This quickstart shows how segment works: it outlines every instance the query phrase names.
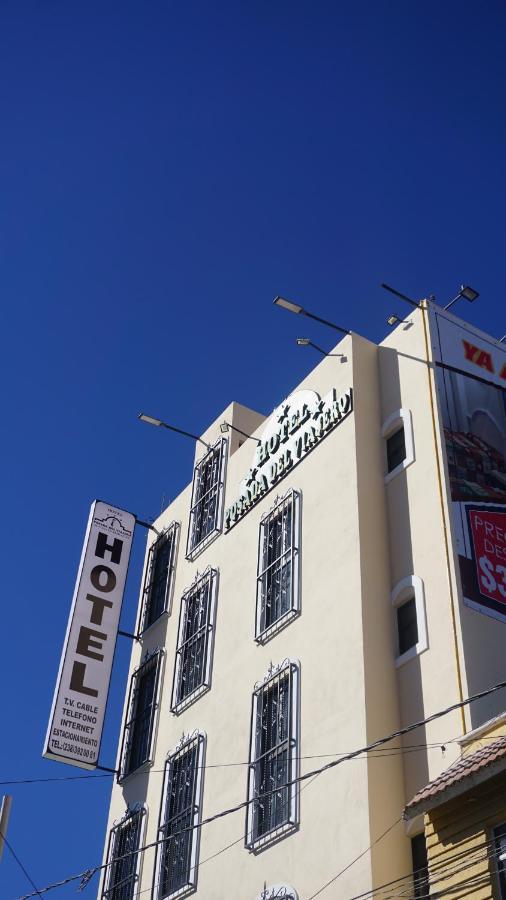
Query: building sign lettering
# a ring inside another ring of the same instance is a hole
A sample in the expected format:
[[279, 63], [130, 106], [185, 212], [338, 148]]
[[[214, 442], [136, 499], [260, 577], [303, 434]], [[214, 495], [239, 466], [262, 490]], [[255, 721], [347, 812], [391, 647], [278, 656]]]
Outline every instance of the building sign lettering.
[[252, 466], [241, 484], [239, 498], [225, 511], [225, 532], [238, 522], [262, 497], [273, 485], [281, 479], [299, 462], [332, 430], [343, 421], [353, 408], [352, 388], [337, 397], [335, 388], [322, 398], [315, 392], [306, 390], [295, 393], [275, 410], [266, 427], [257, 447]]
[[135, 523], [135, 515], [96, 500], [92, 505], [70, 613], [43, 756], [86, 768], [95, 768], [98, 760], [114, 652]]

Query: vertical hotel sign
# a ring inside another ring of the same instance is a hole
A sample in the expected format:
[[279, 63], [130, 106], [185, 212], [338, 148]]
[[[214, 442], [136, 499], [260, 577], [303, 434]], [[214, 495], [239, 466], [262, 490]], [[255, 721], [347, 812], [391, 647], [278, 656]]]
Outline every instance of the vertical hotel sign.
[[432, 306], [431, 310], [433, 346], [437, 368], [437, 381], [449, 473], [453, 524], [464, 605], [506, 623], [506, 352], [504, 346], [490, 337]]
[[114, 653], [136, 516], [101, 501], [95, 501], [91, 508], [64, 644], [43, 755], [49, 758], [85, 768], [96, 768], [98, 761]]

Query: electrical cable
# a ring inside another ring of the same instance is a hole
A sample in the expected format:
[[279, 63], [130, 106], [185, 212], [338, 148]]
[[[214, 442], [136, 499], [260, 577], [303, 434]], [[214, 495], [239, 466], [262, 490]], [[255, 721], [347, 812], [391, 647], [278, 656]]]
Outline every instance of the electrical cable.
[[30, 896], [37, 896], [41, 898], [41, 894], [27, 870], [15, 852], [14, 849], [7, 839], [4, 833], [0, 831], [0, 836], [8, 848], [13, 857], [27, 879], [34, 889], [35, 893]]
[[[487, 689], [448, 706], [417, 722], [397, 730], [388, 735], [378, 739], [372, 743], [331, 761], [317, 769], [310, 771], [259, 795], [250, 798], [204, 819], [198, 823], [186, 827], [170, 836], [175, 837], [186, 832], [195, 830], [243, 809], [267, 797], [305, 781], [336, 767], [340, 764], [377, 748], [436, 720], [452, 712], [506, 687], [506, 680]], [[40, 894], [83, 877], [89, 880], [92, 875], [134, 854], [142, 852], [164, 842], [163, 838], [116, 858], [112, 861], [86, 870], [82, 873], [70, 877], [62, 882], [52, 884], [42, 889]], [[37, 894], [24, 895], [23, 900], [28, 900]]]
[[[114, 777], [116, 771], [98, 774], [49, 777], [5, 780], [0, 781], [0, 787], [7, 786], [42, 783], [49, 783], [100, 779]], [[421, 751], [427, 749], [444, 751], [449, 744], [459, 742], [455, 740], [453, 741], [422, 743], [405, 747], [379, 748], [371, 752], [376, 755], [359, 756], [354, 758], [379, 758]], [[336, 751], [332, 753], [303, 755], [296, 757], [297, 760], [331, 758], [348, 755], [351, 751]], [[210, 769], [236, 767], [241, 767], [251, 765], [248, 761], [236, 762], [208, 764], [196, 767], [200, 769]], [[162, 774], [166, 769], [150, 769], [149, 774]]]

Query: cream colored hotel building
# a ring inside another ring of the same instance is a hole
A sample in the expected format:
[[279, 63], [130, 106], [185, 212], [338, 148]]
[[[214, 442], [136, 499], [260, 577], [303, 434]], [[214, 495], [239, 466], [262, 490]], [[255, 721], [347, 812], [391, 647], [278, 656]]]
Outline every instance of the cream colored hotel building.
[[[423, 856], [423, 821], [406, 824], [401, 814], [415, 792], [458, 757], [457, 738], [506, 708], [501, 691], [378, 749], [301, 781], [301, 776], [504, 679], [504, 626], [501, 607], [506, 569], [501, 574], [501, 503], [506, 504], [504, 403], [494, 408], [505, 376], [503, 345], [426, 300], [378, 345], [351, 333], [267, 416], [233, 402], [215, 418], [197, 444], [193, 482], [165, 509], [149, 532], [137, 623], [138, 642], [134, 642], [103, 860], [109, 862], [98, 896], [107, 900], [181, 897], [308, 900], [330, 881], [322, 897], [353, 898], [411, 872]], [[488, 514], [496, 530], [487, 562], [472, 575], [473, 548], [481, 553], [479, 526]], [[472, 508], [476, 527], [471, 535], [458, 510]], [[206, 819], [241, 804], [240, 810], [198, 827]], [[415, 886], [405, 896], [422, 896], [426, 890]], [[474, 589], [462, 586], [469, 573]]]

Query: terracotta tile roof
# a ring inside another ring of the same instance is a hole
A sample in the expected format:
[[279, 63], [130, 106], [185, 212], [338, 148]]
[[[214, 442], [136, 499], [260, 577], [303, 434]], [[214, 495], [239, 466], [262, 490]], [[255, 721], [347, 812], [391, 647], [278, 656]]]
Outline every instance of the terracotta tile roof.
[[[506, 735], [492, 740], [487, 740], [486, 745], [462, 757], [456, 762], [423, 788], [417, 792], [411, 801], [406, 805], [405, 813], [409, 818], [451, 798], [444, 796], [447, 792], [451, 794], [464, 792], [469, 787], [462, 782], [479, 773], [486, 779], [487, 773], [483, 770], [502, 759], [506, 764]], [[490, 771], [490, 775], [495, 773]]]

